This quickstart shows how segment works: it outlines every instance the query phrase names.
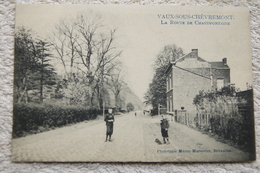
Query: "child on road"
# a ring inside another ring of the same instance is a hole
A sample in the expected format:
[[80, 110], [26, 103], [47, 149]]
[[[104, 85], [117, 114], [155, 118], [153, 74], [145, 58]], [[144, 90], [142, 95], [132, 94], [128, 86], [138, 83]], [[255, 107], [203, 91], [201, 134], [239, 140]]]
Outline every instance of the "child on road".
[[105, 141], [106, 143], [109, 136], [109, 141], [111, 141], [111, 137], [113, 133], [113, 129], [114, 115], [112, 113], [113, 110], [112, 109], [108, 109], [108, 113], [105, 117], [104, 121], [106, 122], [107, 131], [106, 132], [106, 139]]
[[171, 143], [169, 141], [168, 131], [169, 125], [169, 124], [168, 120], [166, 118], [162, 116], [162, 119], [160, 124], [161, 128], [161, 132], [163, 139], [163, 141], [166, 145], [166, 141], [167, 139], [167, 144]]

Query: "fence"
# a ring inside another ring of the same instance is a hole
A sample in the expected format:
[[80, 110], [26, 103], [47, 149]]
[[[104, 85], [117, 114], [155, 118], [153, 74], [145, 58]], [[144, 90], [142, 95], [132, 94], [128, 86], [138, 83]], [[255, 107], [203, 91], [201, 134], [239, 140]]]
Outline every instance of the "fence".
[[209, 129], [210, 123], [210, 121], [211, 115], [206, 113], [190, 113], [185, 110], [176, 110], [175, 113], [175, 121], [182, 124], [187, 125], [187, 126], [195, 128], [195, 127], [200, 128], [204, 127], [205, 128]]
[[218, 97], [213, 101], [206, 98], [204, 99], [197, 112], [191, 113], [185, 110], [175, 110], [175, 121], [182, 124], [186, 125], [190, 127], [196, 128], [219, 135], [219, 136], [232, 141], [237, 145], [249, 152], [254, 153], [255, 146], [254, 141], [254, 130], [253, 99], [253, 95], [252, 90], [248, 90], [241, 93], [239, 93], [235, 96], [222, 96]]

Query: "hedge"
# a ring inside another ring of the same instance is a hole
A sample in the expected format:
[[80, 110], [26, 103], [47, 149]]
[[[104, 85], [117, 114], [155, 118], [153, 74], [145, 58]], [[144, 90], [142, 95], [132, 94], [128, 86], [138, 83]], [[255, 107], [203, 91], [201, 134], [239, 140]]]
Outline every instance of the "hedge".
[[230, 140], [237, 146], [241, 148], [250, 153], [254, 153], [255, 144], [254, 139], [254, 125], [253, 98], [253, 94], [252, 90], [246, 90], [248, 91], [239, 92], [235, 94], [221, 93], [206, 93], [200, 92], [194, 99], [194, 104], [198, 107], [197, 115], [205, 115], [202, 117], [210, 117], [205, 121], [199, 121], [197, 117], [196, 121], [197, 127], [201, 129], [209, 130], [213, 133], [225, 139]]
[[101, 111], [96, 109], [90, 109], [82, 107], [74, 106], [68, 106], [41, 104], [43, 105], [37, 104], [14, 104], [13, 111], [13, 138], [24, 136], [28, 134], [38, 133], [44, 131], [58, 127], [64, 126], [66, 125], [84, 121], [89, 120], [96, 119], [97, 115], [101, 113]]

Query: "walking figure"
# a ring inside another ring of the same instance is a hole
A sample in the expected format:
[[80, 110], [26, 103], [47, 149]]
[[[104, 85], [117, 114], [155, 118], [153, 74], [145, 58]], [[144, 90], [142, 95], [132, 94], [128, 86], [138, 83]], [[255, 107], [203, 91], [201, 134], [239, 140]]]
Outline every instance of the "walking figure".
[[162, 119], [160, 124], [161, 128], [161, 132], [163, 139], [163, 141], [166, 145], [166, 141], [167, 139], [167, 144], [171, 143], [169, 141], [168, 131], [169, 125], [169, 124], [168, 120], [166, 118], [162, 116]]
[[111, 141], [111, 137], [113, 133], [113, 129], [114, 115], [112, 113], [112, 109], [108, 109], [108, 113], [105, 117], [104, 121], [106, 122], [107, 131], [106, 132], [106, 139], [105, 141], [106, 143], [109, 137], [109, 141]]
[[136, 111], [135, 113], [135, 117], [137, 115]]

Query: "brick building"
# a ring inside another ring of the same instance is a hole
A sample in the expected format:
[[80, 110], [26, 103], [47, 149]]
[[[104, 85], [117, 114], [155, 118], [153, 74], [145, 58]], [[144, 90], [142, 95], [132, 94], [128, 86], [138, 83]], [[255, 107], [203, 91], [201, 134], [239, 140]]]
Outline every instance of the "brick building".
[[167, 97], [167, 113], [173, 114], [177, 110], [185, 109], [190, 112], [196, 110], [196, 108], [193, 104], [193, 100], [196, 95], [202, 90], [206, 91], [217, 90], [230, 85], [230, 69], [227, 64], [227, 58], [223, 58], [222, 61], [216, 62], [208, 62], [198, 56], [198, 49], [192, 49], [192, 51], [188, 54], [175, 61], [170, 63], [165, 72], [167, 76], [167, 89], [166, 93]]

